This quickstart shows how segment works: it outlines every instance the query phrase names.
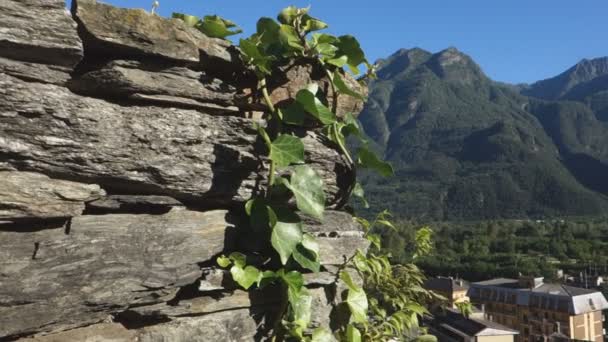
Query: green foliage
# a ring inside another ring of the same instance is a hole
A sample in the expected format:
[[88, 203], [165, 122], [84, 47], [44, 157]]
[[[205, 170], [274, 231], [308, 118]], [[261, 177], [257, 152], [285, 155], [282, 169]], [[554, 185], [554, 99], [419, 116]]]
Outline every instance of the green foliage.
[[293, 135], [281, 134], [271, 144], [269, 158], [275, 162], [277, 167], [285, 167], [294, 164], [304, 163], [304, 146], [301, 140]]
[[[407, 266], [400, 268], [391, 266], [386, 255], [371, 254], [367, 256], [358, 250], [340, 269], [339, 278], [346, 287], [342, 304], [349, 308], [351, 320], [333, 334], [323, 329], [310, 330], [312, 297], [304, 285], [303, 271], [320, 272], [319, 245], [313, 236], [303, 232], [301, 214], [319, 220], [323, 218], [326, 201], [323, 181], [314, 169], [306, 164], [304, 146], [300, 138], [286, 132], [289, 126], [300, 126], [312, 120], [328, 140], [334, 142], [352, 166], [375, 170], [385, 177], [393, 174], [392, 166], [379, 158], [368, 147], [359, 124], [351, 114], [336, 115], [338, 96], [349, 96], [363, 100], [363, 96], [352, 90], [345, 81], [347, 67], [353, 74], [359, 74], [361, 65], [368, 67], [366, 77], [373, 77], [373, 71], [356, 39], [347, 35], [338, 37], [315, 32], [327, 28], [327, 24], [311, 16], [308, 8], [287, 7], [278, 16], [278, 22], [269, 18], [261, 18], [256, 25], [257, 32], [248, 38], [239, 40], [243, 58], [252, 68], [258, 78], [258, 88], [267, 107], [265, 123], [259, 122], [254, 125], [267, 149], [268, 175], [265, 193], [254, 196], [244, 205], [254, 233], [269, 237], [269, 244], [276, 255], [262, 265], [256, 263], [254, 267], [246, 255], [237, 252], [217, 259], [218, 266], [229, 268], [234, 281], [247, 290], [255, 285], [261, 288], [273, 284], [282, 288], [283, 309], [281, 325], [274, 332], [278, 339], [319, 342], [334, 341], [337, 336], [349, 342], [376, 341], [391, 337], [401, 338], [417, 324], [417, 316], [426, 312], [416, 301], [425, 291], [419, 288], [422, 277], [418, 270]], [[293, 62], [308, 62], [324, 71], [332, 89], [333, 104], [327, 103], [327, 94], [313, 83], [298, 91], [293, 101], [280, 108], [270, 99], [266, 78], [274, 76], [279, 67]], [[215, 16], [202, 19], [176, 13], [175, 17], [213, 37], [224, 38], [238, 31], [231, 31], [235, 24]], [[377, 226], [393, 229], [388, 212], [382, 212], [372, 224], [362, 219], [368, 240], [380, 251], [381, 245], [380, 236], [370, 230]], [[355, 163], [346, 147], [346, 137], [358, 138], [360, 145]], [[430, 232], [417, 239], [422, 255], [428, 251]], [[347, 270], [354, 268], [363, 280], [364, 287], [357, 285]], [[364, 192], [360, 184], [356, 184], [352, 193], [365, 202]], [[396, 288], [414, 286], [416, 293], [406, 290], [399, 294]]]
[[275, 225], [272, 231], [271, 241], [272, 245], [279, 255], [283, 265], [287, 264], [288, 260], [295, 250], [298, 245], [302, 242], [303, 236], [301, 224], [298, 216], [292, 213], [289, 213], [289, 218], [285, 217], [288, 215], [283, 215]]
[[[542, 221], [520, 220], [504, 220], [461, 222], [437, 222], [432, 224], [434, 249], [441, 252], [416, 258], [414, 262], [430, 276], [459, 276], [471, 281], [479, 281], [497, 277], [517, 278], [520, 273], [526, 275], [542, 275], [548, 280], [555, 280], [557, 270], [561, 269], [570, 274], [578, 274], [590, 264], [596, 264], [603, 268], [608, 262], [608, 221], [604, 218], [594, 218], [584, 217]], [[386, 252], [391, 254], [393, 263], [405, 263], [417, 252], [408, 243], [415, 239], [418, 223], [402, 221], [395, 224], [396, 230], [385, 231], [381, 234]]]
[[237, 26], [231, 21], [222, 18], [216, 15], [206, 16], [201, 20], [198, 17], [190, 15], [178, 13], [173, 13], [171, 17], [183, 20], [186, 25], [197, 29], [206, 35], [213, 38], [219, 38], [224, 39], [232, 35], [242, 33], [241, 29], [236, 28]]
[[325, 205], [325, 194], [323, 188], [323, 181], [311, 167], [306, 165], [302, 165], [294, 168], [294, 170], [289, 181], [283, 178], [283, 182], [286, 187], [292, 191], [296, 199], [298, 209], [303, 213], [318, 219], [322, 219]]
[[456, 303], [456, 306], [462, 315], [468, 318], [473, 312], [474, 310], [473, 305], [469, 302], [468, 301], [464, 302]]
[[[376, 247], [366, 255], [359, 251], [353, 257], [352, 264], [364, 282], [361, 293], [346, 272], [341, 273], [342, 280], [348, 286], [347, 301], [351, 309], [351, 323], [342, 334], [348, 339], [351, 334], [356, 341], [358, 331], [363, 341], [385, 341], [392, 338], [400, 340], [416, 340], [418, 334], [415, 329], [418, 325], [418, 318], [427, 312], [424, 305], [438, 299], [436, 295], [426, 290], [422, 286], [425, 279], [421, 271], [412, 263], [412, 259], [402, 265], [394, 265], [390, 262], [389, 255], [380, 251], [381, 246], [376, 234], [385, 231], [392, 231], [396, 228], [390, 220], [390, 215], [386, 210], [377, 215], [375, 219], [371, 222], [363, 218], [356, 218], [365, 230], [366, 236]], [[421, 257], [430, 253], [430, 231], [427, 227], [420, 230], [418, 241], [412, 246]], [[352, 303], [360, 301], [362, 305], [352, 305], [348, 300], [352, 296]], [[368, 311], [365, 320], [361, 319], [363, 310]], [[358, 297], [364, 293], [367, 300]]]

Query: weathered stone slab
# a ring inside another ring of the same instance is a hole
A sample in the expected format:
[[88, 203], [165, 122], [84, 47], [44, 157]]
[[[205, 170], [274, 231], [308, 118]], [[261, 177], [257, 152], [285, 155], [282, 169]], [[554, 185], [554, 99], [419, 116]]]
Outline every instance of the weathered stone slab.
[[136, 342], [205, 342], [212, 341], [231, 342], [256, 341], [257, 328], [258, 324], [255, 318], [250, 315], [249, 309], [237, 309], [228, 311], [215, 313], [198, 317], [192, 317], [176, 318], [169, 322], [157, 324], [147, 327], [128, 329], [120, 323], [102, 323], [72, 330], [49, 335], [22, 339], [18, 341], [27, 342]]
[[[186, 68], [133, 61], [120, 60], [110, 62], [98, 69], [90, 71], [70, 82], [70, 89], [80, 94], [103, 98], [115, 98], [125, 100], [142, 100], [152, 103], [169, 103], [184, 107], [199, 107], [219, 110], [223, 107], [216, 105], [230, 106], [235, 104], [236, 89], [226, 84], [221, 80], [207, 76], [202, 72]], [[235, 107], [231, 112], [239, 112]]]
[[27, 81], [55, 84], [58, 85], [65, 85], [70, 78], [70, 74], [71, 68], [53, 65], [17, 61], [0, 57], [0, 73], [4, 73], [18, 78]]
[[[122, 106], [101, 100], [78, 96], [64, 88], [48, 84], [28, 83], [0, 73], [0, 155], [4, 163], [16, 169], [51, 174], [58, 178], [98, 184], [110, 193], [169, 196], [177, 199], [210, 206], [244, 201], [250, 198], [255, 189], [266, 183], [260, 157], [265, 151], [256, 151], [257, 133], [250, 119], [227, 116], [212, 116], [196, 111], [154, 107]], [[308, 162], [322, 177], [326, 185], [329, 207], [340, 206], [346, 201], [350, 188], [354, 182], [354, 173], [337, 150], [328, 146], [321, 136], [312, 131], [296, 133], [302, 136]]]
[[85, 208], [85, 203], [102, 197], [105, 193], [98, 185], [78, 183], [52, 179], [42, 174], [27, 172], [0, 171], [0, 221], [5, 220], [32, 218], [63, 218], [81, 215]]
[[197, 342], [220, 341], [233, 342], [256, 341], [260, 339], [254, 338], [258, 332], [258, 324], [255, 317], [252, 317], [249, 309], [245, 309], [224, 311], [198, 317], [187, 317], [176, 319], [164, 324], [155, 325], [141, 329], [138, 333], [138, 342], [163, 342], [167, 341], [176, 342]]
[[197, 212], [180, 209], [176, 209], [164, 215], [133, 215], [123, 214], [75, 217], [64, 225], [58, 224], [55, 229], [39, 224], [0, 226], [0, 338], [17, 334], [63, 330], [102, 321], [108, 314], [120, 312], [133, 305], [161, 303], [172, 299], [179, 288], [195, 282], [202, 274], [198, 263], [207, 261], [230, 246], [230, 236], [234, 229], [231, 218], [226, 211]]
[[149, 196], [127, 195], [112, 195], [87, 203], [87, 209], [97, 212], [110, 213], [122, 212], [125, 213], [153, 213], [167, 211], [174, 207], [181, 207], [184, 205], [175, 199], [167, 196]]
[[[83, 34], [84, 45], [87, 52], [114, 57], [140, 57], [151, 56], [189, 64], [200, 65], [202, 55], [204, 64], [215, 61], [230, 63], [234, 62], [233, 54], [228, 50], [231, 44], [226, 41], [208, 37], [196, 30], [186, 26], [180, 19], [166, 19], [148, 12], [142, 9], [128, 9], [115, 7], [92, 0], [74, 0], [72, 10]], [[206, 67], [212, 67], [212, 65], [202, 65]]]
[[77, 64], [82, 58], [82, 44], [76, 30], [76, 25], [65, 9], [65, 0], [1, 0], [0, 5], [0, 56], [22, 61], [59, 65], [71, 68]]
[[362, 228], [353, 218], [349, 213], [337, 211], [327, 211], [324, 216], [323, 223], [309, 218], [305, 220], [304, 230], [315, 236], [320, 248], [320, 261], [322, 265], [340, 265], [350, 258], [358, 249], [365, 253], [369, 245], [369, 241], [364, 238]]

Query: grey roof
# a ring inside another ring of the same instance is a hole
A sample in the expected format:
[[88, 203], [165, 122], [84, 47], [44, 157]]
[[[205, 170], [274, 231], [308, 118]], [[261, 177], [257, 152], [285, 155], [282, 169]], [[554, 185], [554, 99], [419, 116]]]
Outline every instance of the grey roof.
[[503, 278], [494, 278], [496, 279], [491, 279], [489, 280], [472, 283], [472, 285], [491, 286], [514, 288], [518, 287], [519, 282], [517, 279]]
[[450, 330], [457, 330], [469, 336], [485, 336], [508, 335], [515, 335], [520, 333], [517, 331], [497, 323], [486, 320], [470, 318], [466, 318], [461, 314], [452, 309], [448, 309], [445, 316], [437, 318], [441, 325], [446, 328], [453, 328]]
[[[500, 292], [505, 291], [516, 294], [516, 299], [518, 305], [544, 308], [564, 312], [575, 315], [583, 313], [608, 309], [608, 302], [599, 290], [579, 288], [561, 284], [552, 284], [544, 283], [534, 288], [524, 288], [520, 286], [518, 280], [505, 278], [498, 278], [485, 281], [473, 283], [471, 288], [482, 288], [487, 287], [496, 289]], [[469, 291], [469, 296], [474, 298], [475, 296], [473, 292]], [[496, 300], [495, 297], [490, 300]]]
[[597, 290], [588, 289], [573, 287], [561, 284], [550, 284], [546, 283], [530, 291], [537, 293], [548, 293], [546, 294], [565, 296], [571, 297], [598, 292]]
[[468, 288], [468, 286], [463, 286], [459, 285], [457, 281], [451, 278], [443, 277], [433, 277], [435, 278], [430, 278], [425, 281], [424, 286], [427, 289], [431, 290], [448, 292], [457, 291], [466, 291]]

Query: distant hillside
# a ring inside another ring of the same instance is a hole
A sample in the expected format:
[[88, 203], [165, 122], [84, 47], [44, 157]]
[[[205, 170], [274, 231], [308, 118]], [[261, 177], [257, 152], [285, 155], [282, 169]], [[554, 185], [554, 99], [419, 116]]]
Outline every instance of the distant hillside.
[[529, 96], [547, 100], [566, 100], [579, 101], [584, 103], [592, 109], [596, 114], [597, 118], [603, 121], [608, 121], [608, 56], [590, 60], [583, 60], [563, 73], [555, 77], [534, 83], [530, 88], [524, 90], [522, 93]]
[[[554, 79], [538, 82], [529, 87], [506, 85], [490, 80], [470, 57], [452, 47], [435, 54], [416, 48], [400, 50], [380, 63], [379, 78], [370, 85], [370, 98], [360, 118], [368, 136], [377, 144], [378, 148], [395, 167], [397, 176], [392, 179], [383, 179], [370, 174], [360, 175], [367, 188], [371, 202], [378, 204], [377, 210], [387, 206], [399, 217], [446, 220], [591, 215], [602, 214], [608, 207], [608, 123], [604, 123], [601, 110], [602, 79], [608, 76], [608, 70], [601, 61], [582, 61], [585, 66], [575, 67]], [[520, 91], [528, 95], [536, 94], [538, 99], [522, 95]], [[572, 101], [552, 101], [556, 97]]]

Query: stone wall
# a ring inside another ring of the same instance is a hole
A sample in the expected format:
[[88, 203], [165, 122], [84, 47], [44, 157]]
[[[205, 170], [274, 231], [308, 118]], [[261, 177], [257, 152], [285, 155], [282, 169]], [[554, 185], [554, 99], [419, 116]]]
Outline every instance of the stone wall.
[[[239, 57], [238, 49], [226, 41], [210, 38], [176, 20], [158, 17], [142, 10], [120, 9], [90, 0], [75, 0], [70, 14], [62, 0], [0, 0], [0, 340], [51, 341], [246, 341], [263, 339], [272, 327], [278, 306], [277, 289], [241, 291], [215, 263], [216, 256], [236, 250], [254, 254], [264, 247], [249, 230], [242, 203], [266, 184], [264, 149], [252, 125], [262, 109], [255, 97], [253, 77]], [[321, 244], [322, 273], [305, 275], [308, 288], [315, 294], [313, 326], [328, 326], [330, 314], [335, 316], [341, 287], [336, 278], [337, 267], [358, 248], [368, 247], [360, 229], [349, 214], [340, 211], [354, 182], [355, 173], [336, 149], [313, 128], [292, 131], [304, 139], [307, 160], [327, 184], [328, 211], [323, 222], [306, 219], [306, 228]], [[272, 80], [272, 98], [278, 102], [286, 100], [294, 90], [312, 81], [328, 85], [311, 66], [286, 66], [289, 78]], [[363, 103], [341, 96], [339, 111], [359, 112]]]

